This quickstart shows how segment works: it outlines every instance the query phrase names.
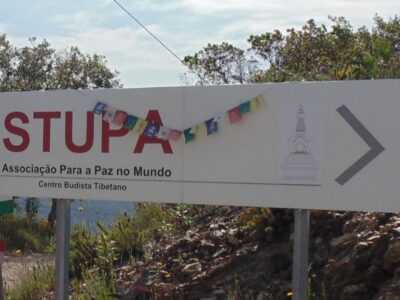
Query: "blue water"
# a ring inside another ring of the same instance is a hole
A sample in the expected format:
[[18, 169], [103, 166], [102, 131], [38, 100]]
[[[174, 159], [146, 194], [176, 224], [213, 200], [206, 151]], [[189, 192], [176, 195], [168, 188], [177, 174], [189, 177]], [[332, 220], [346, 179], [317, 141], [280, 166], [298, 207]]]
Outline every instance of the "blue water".
[[[134, 202], [109, 201], [87, 200], [74, 200], [71, 204], [71, 225], [80, 224], [86, 225], [92, 230], [96, 230], [96, 221], [99, 221], [106, 225], [110, 225], [117, 216], [125, 213], [132, 214], [134, 211]], [[51, 199], [42, 199], [41, 197], [39, 208], [39, 217], [47, 219], [48, 214], [51, 208]], [[17, 202], [24, 212], [24, 199], [18, 199]]]

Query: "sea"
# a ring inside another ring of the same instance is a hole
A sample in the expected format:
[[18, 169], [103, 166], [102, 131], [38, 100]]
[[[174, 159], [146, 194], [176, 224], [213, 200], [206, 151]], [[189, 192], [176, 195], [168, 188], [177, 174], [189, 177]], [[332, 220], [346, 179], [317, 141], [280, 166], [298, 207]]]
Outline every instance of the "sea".
[[[72, 200], [71, 205], [71, 210], [70, 214], [71, 218], [71, 226], [78, 224], [86, 226], [91, 230], [97, 230], [96, 222], [99, 221], [105, 225], [111, 225], [117, 216], [124, 214], [133, 214], [135, 210], [135, 206], [134, 202], [124, 201], [110, 201], [88, 200]], [[38, 217], [43, 218], [47, 218], [51, 208], [52, 199], [40, 198], [39, 199]], [[17, 202], [21, 209], [21, 215], [24, 212], [25, 198], [18, 198]]]

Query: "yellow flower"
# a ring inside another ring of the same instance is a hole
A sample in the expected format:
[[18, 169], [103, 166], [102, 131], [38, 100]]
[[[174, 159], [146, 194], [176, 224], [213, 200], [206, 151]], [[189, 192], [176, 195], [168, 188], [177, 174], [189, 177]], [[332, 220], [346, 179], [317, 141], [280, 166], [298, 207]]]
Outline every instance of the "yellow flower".
[[291, 297], [295, 294], [291, 291], [287, 293], [288, 298], [289, 297]]
[[15, 254], [17, 255], [21, 255], [22, 251], [23, 250], [17, 249], [16, 248]]
[[41, 220], [41, 225], [44, 227], [48, 227], [49, 225], [49, 224], [48, 220], [44, 219]]

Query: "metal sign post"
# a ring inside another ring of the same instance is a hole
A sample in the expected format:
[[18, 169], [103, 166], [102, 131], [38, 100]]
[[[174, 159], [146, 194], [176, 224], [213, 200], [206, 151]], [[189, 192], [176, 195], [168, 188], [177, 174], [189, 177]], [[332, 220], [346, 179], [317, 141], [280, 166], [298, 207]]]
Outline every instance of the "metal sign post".
[[0, 300], [4, 300], [3, 287], [2, 272], [2, 265], [0, 262]]
[[70, 199], [57, 199], [56, 216], [57, 214], [56, 223], [56, 290], [56, 300], [67, 300], [69, 291], [69, 256], [70, 234]]
[[0, 239], [0, 300], [3, 300], [4, 298], [3, 282], [2, 265], [5, 261], [5, 255], [6, 245], [5, 240]]
[[296, 209], [295, 212], [294, 235], [293, 267], [292, 273], [293, 275], [292, 279], [293, 297], [294, 300], [303, 300], [307, 299], [308, 275], [308, 265], [309, 231], [310, 211], [302, 209]]

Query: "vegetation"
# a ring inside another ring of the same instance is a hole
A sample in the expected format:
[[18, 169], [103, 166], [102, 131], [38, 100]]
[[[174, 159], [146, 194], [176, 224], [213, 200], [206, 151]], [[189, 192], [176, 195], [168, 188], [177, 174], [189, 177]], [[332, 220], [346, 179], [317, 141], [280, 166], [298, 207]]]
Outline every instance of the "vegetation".
[[54, 236], [54, 230], [46, 220], [39, 220], [35, 218], [11, 215], [9, 216], [4, 216], [0, 217], [0, 234], [6, 241], [9, 249], [18, 249], [24, 251], [28, 250], [36, 252], [44, 252], [50, 245], [52, 241], [52, 237]]
[[171, 236], [188, 228], [193, 213], [197, 210], [181, 204], [175, 205], [166, 205], [151, 203], [140, 203], [136, 205], [135, 215], [120, 215], [111, 226], [105, 226], [99, 222], [97, 223], [98, 231], [92, 232], [82, 226], [76, 226], [71, 235], [71, 275], [77, 279], [73, 281], [74, 291], [72, 299], [109, 299], [110, 295], [117, 293], [116, 286], [116, 268], [124, 263], [144, 258], [146, 254], [145, 247], [163, 237]]
[[400, 78], [400, 18], [396, 16], [385, 22], [381, 17], [377, 16], [374, 19], [374, 25], [370, 31], [365, 26], [354, 30], [350, 23], [343, 17], [329, 17], [332, 24], [330, 30], [324, 25], [317, 25], [313, 19], [309, 20], [300, 30], [288, 29], [285, 34], [277, 30], [256, 35], [250, 35], [248, 41], [251, 47], [245, 51], [225, 42], [221, 44], [209, 44], [197, 53], [185, 57], [184, 62], [198, 78], [198, 84], [204, 85], [211, 84], [233, 84], [267, 82], [330, 80], [347, 80], [393, 78]]
[[5, 297], [6, 300], [40, 300], [45, 299], [46, 294], [50, 291], [54, 289], [55, 283], [55, 271], [53, 267], [43, 266], [38, 265], [32, 270], [25, 273], [21, 275], [21, 280], [16, 286], [11, 289], [7, 289]]
[[77, 47], [72, 47], [62, 52], [57, 51], [45, 40], [39, 42], [34, 38], [29, 39], [31, 46], [27, 46], [19, 48], [12, 45], [7, 39], [6, 35], [0, 33], [0, 92], [15, 91], [25, 91], [44, 90], [67, 89], [100, 88], [120, 87], [120, 83], [117, 77], [118, 73], [109, 69], [106, 65], [107, 62], [104, 57], [96, 54], [92, 55], [83, 54]]

